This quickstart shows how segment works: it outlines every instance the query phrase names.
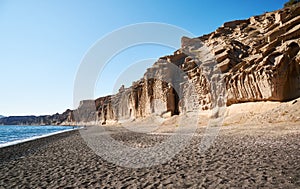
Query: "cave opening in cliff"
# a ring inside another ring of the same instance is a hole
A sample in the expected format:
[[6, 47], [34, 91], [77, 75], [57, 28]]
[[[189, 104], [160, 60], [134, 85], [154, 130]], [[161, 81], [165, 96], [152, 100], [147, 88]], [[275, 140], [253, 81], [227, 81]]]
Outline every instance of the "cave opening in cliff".
[[173, 116], [174, 115], [179, 115], [179, 94], [178, 96], [177, 92], [171, 84], [168, 85], [167, 98], [167, 111], [171, 112]]
[[175, 102], [174, 115], [179, 115], [180, 111], [179, 113], [179, 99], [180, 101], [179, 96], [175, 90], [175, 95], [174, 96], [175, 100], [174, 98]]

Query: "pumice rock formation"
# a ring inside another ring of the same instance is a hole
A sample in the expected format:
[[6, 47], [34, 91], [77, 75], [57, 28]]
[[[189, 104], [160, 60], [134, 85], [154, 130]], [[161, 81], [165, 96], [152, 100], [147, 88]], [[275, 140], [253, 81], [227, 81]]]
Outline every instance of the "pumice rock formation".
[[[166, 118], [178, 114], [199, 110], [203, 111], [227, 105], [245, 102], [268, 101], [287, 101], [300, 97], [300, 4], [294, 6], [252, 17], [246, 20], [238, 20], [225, 23], [214, 32], [194, 39], [182, 37], [182, 47], [170, 55], [159, 58], [151, 67], [147, 69], [143, 77], [139, 81], [133, 82], [132, 86], [128, 88], [121, 87], [117, 94], [99, 98], [95, 100], [83, 100], [77, 110], [65, 112], [60, 120], [56, 120], [55, 124], [82, 124], [86, 123], [97, 124], [111, 124], [127, 120], [133, 120], [137, 118], [143, 118], [154, 115]], [[2, 118], [0, 124], [4, 122]]]
[[219, 62], [220, 68], [225, 74], [226, 85], [228, 96], [227, 101], [229, 105], [234, 103], [254, 101], [262, 101], [267, 100], [284, 101], [294, 99], [300, 95], [299, 51], [300, 21], [300, 6], [277, 11], [265, 14], [261, 16], [252, 17], [247, 20], [230, 22], [225, 24], [212, 34], [202, 37], [206, 44], [212, 47], [217, 60]]
[[[98, 112], [97, 121], [103, 124], [110, 122], [116, 122], [125, 119], [132, 119], [154, 115], [159, 115], [165, 117], [190, 111], [197, 109], [206, 110], [211, 109], [216, 99], [212, 99], [212, 76], [208, 77], [203, 66], [205, 61], [201, 55], [195, 56], [191, 55], [191, 51], [184, 50], [187, 48], [201, 51], [199, 47], [195, 47], [199, 43], [203, 43], [214, 57], [220, 72], [220, 77], [222, 77], [226, 91], [226, 105], [244, 102], [267, 101], [287, 101], [295, 98], [300, 97], [300, 6], [295, 6], [253, 17], [246, 20], [240, 20], [225, 23], [214, 32], [195, 39], [182, 38], [182, 48], [174, 52], [173, 55], [162, 57], [150, 68], [146, 72], [143, 78], [135, 83], [128, 89], [121, 88], [118, 94], [107, 97], [100, 98], [95, 100], [96, 111]], [[175, 65], [179, 70], [169, 68], [168, 64]]]

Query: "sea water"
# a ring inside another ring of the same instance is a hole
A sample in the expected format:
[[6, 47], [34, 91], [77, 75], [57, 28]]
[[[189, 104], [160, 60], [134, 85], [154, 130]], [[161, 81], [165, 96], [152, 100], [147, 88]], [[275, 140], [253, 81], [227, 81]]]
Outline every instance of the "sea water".
[[12, 125], [14, 126], [8, 125], [4, 125], [6, 126], [0, 126], [0, 147], [8, 146], [11, 145], [27, 141], [32, 140], [43, 137], [64, 132], [75, 129], [77, 129], [80, 127], [64, 126], [36, 126]]

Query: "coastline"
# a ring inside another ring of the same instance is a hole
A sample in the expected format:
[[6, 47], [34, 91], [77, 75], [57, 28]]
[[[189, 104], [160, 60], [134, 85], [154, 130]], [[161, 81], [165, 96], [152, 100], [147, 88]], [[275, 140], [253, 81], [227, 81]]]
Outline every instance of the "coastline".
[[[106, 161], [91, 150], [81, 136], [79, 130], [62, 133], [7, 147], [0, 149], [1, 160], [0, 165], [0, 185], [6, 188], [44, 188], [86, 187], [93, 188], [98, 187], [119, 188], [123, 187], [136, 188], [157, 188], [161, 187], [172, 188], [214, 188], [219, 187], [223, 188], [240, 187], [254, 188], [258, 187], [279, 188], [300, 188], [300, 151], [300, 130], [298, 124], [291, 125], [275, 124], [268, 126], [261, 125], [231, 126], [223, 126], [213, 146], [204, 153], [199, 153], [199, 147], [205, 127], [200, 127], [189, 145], [168, 162], [153, 167], [133, 169], [121, 167]], [[135, 133], [128, 131], [124, 132], [124, 128], [120, 126], [116, 127], [106, 127], [114, 139], [132, 147], [151, 146], [163, 141], [169, 136], [158, 133], [154, 134]], [[173, 127], [169, 125], [164, 127]]]
[[2, 163], [8, 161], [15, 160], [21, 157], [25, 157], [42, 149], [48, 147], [46, 146], [50, 144], [66, 137], [68, 137], [74, 134], [75, 133], [79, 132], [77, 128], [76, 130], [66, 130], [68, 131], [58, 133], [36, 138], [34, 139], [25, 141], [7, 146], [4, 146], [0, 148], [0, 163]]
[[79, 128], [75, 129], [74, 128], [66, 130], [58, 131], [51, 133], [41, 135], [37, 136], [35, 136], [28, 138], [17, 140], [0, 144], [0, 149], [4, 147], [6, 147], [22, 143], [31, 141], [47, 137], [54, 135], [61, 134], [59, 133], [69, 132], [75, 130], [81, 129], [84, 128], [79, 126], [77, 127]]

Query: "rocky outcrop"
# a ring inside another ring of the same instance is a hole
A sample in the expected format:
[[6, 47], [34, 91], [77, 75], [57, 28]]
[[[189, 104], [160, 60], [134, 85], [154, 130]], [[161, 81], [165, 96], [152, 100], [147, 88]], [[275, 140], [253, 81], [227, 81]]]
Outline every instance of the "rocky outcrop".
[[[190, 39], [183, 36], [181, 48], [170, 55], [159, 58], [145, 73], [143, 77], [128, 88], [121, 87], [117, 94], [99, 98], [95, 100], [86, 100], [81, 102], [79, 108], [73, 111], [68, 111], [61, 115], [55, 115], [43, 119], [43, 123], [50, 124], [83, 124], [87, 123], [96, 124], [108, 124], [155, 115], [165, 117], [192, 111], [206, 110], [242, 102], [267, 101], [286, 101], [300, 97], [300, 6], [297, 5], [244, 20], [233, 21], [225, 23], [214, 32], [198, 38]], [[41, 122], [34, 118], [34, 123]]]
[[[145, 117], [153, 115], [162, 115], [168, 113], [171, 115], [179, 113], [178, 104], [178, 96], [173, 87], [168, 81], [172, 80], [167, 80], [168, 76], [175, 75], [177, 74], [169, 73], [173, 70], [168, 68], [168, 64], [163, 60], [158, 60], [156, 64], [155, 63], [153, 67], [149, 68], [142, 79], [136, 82], [129, 88], [121, 87], [119, 91], [116, 95], [108, 96], [99, 98], [95, 100], [95, 108], [97, 111], [97, 122], [102, 124], [111, 123], [124, 120], [133, 119], [141, 117]], [[84, 111], [84, 107], [82, 105], [77, 109], [80, 111]], [[173, 82], [178, 88], [180, 82]], [[89, 109], [93, 109], [92, 105]]]
[[[191, 111], [206, 110], [226, 104], [230, 105], [236, 103], [256, 101], [287, 101], [300, 96], [300, 24], [300, 6], [294, 6], [259, 16], [255, 16], [248, 19], [228, 22], [214, 32], [195, 39], [182, 38], [182, 47], [173, 54], [160, 58], [152, 67], [148, 68], [142, 79], [133, 83], [130, 88], [121, 87], [117, 94], [99, 98], [94, 101], [84, 101], [74, 113], [79, 120], [74, 121], [85, 121], [100, 124], [114, 123], [124, 120], [140, 118], [155, 115], [166, 117]], [[216, 89], [221, 85], [226, 91], [220, 89]], [[224, 101], [218, 99], [224, 94]], [[220, 84], [216, 84], [216, 81], [224, 81]], [[212, 58], [208, 58], [211, 54]], [[79, 117], [84, 115], [84, 118]]]
[[12, 116], [1, 118], [0, 119], [0, 125], [57, 125], [73, 123], [74, 122], [73, 111], [68, 109], [63, 113], [61, 114], [57, 113], [53, 115], [37, 116]]
[[226, 23], [216, 31], [211, 34], [200, 38], [212, 49], [220, 68], [224, 74], [228, 97], [227, 98], [228, 105], [241, 102], [274, 100], [277, 101], [285, 101], [293, 99], [300, 95], [300, 70], [299, 65], [300, 55], [299, 51], [300, 47], [300, 7], [296, 6], [265, 14], [261, 16], [256, 16], [244, 21], [237, 21]]
[[[146, 72], [143, 78], [135, 83], [128, 89], [121, 88], [118, 94], [111, 96], [100, 98], [95, 101], [96, 107], [98, 114], [96, 119], [100, 123], [114, 122], [126, 119], [133, 119], [152, 115], [169, 116], [190, 111], [212, 109], [214, 100], [212, 94], [212, 80], [213, 76], [208, 73], [205, 74], [205, 69], [203, 56], [193, 54], [191, 50], [185, 50], [186, 47], [201, 51], [203, 47], [195, 47], [197, 43], [202, 43], [210, 52], [214, 56], [216, 63], [214, 66], [218, 68], [226, 89], [226, 99], [227, 105], [243, 102], [256, 101], [285, 101], [293, 99], [300, 96], [300, 32], [300, 7], [296, 6], [269, 13], [259, 16], [254, 16], [247, 20], [241, 20], [228, 22], [214, 32], [205, 36], [199, 37], [200, 41], [184, 38], [182, 40], [182, 48], [178, 50], [172, 55], [162, 57], [150, 68]], [[177, 67], [179, 69], [174, 69], [170, 64]]]

